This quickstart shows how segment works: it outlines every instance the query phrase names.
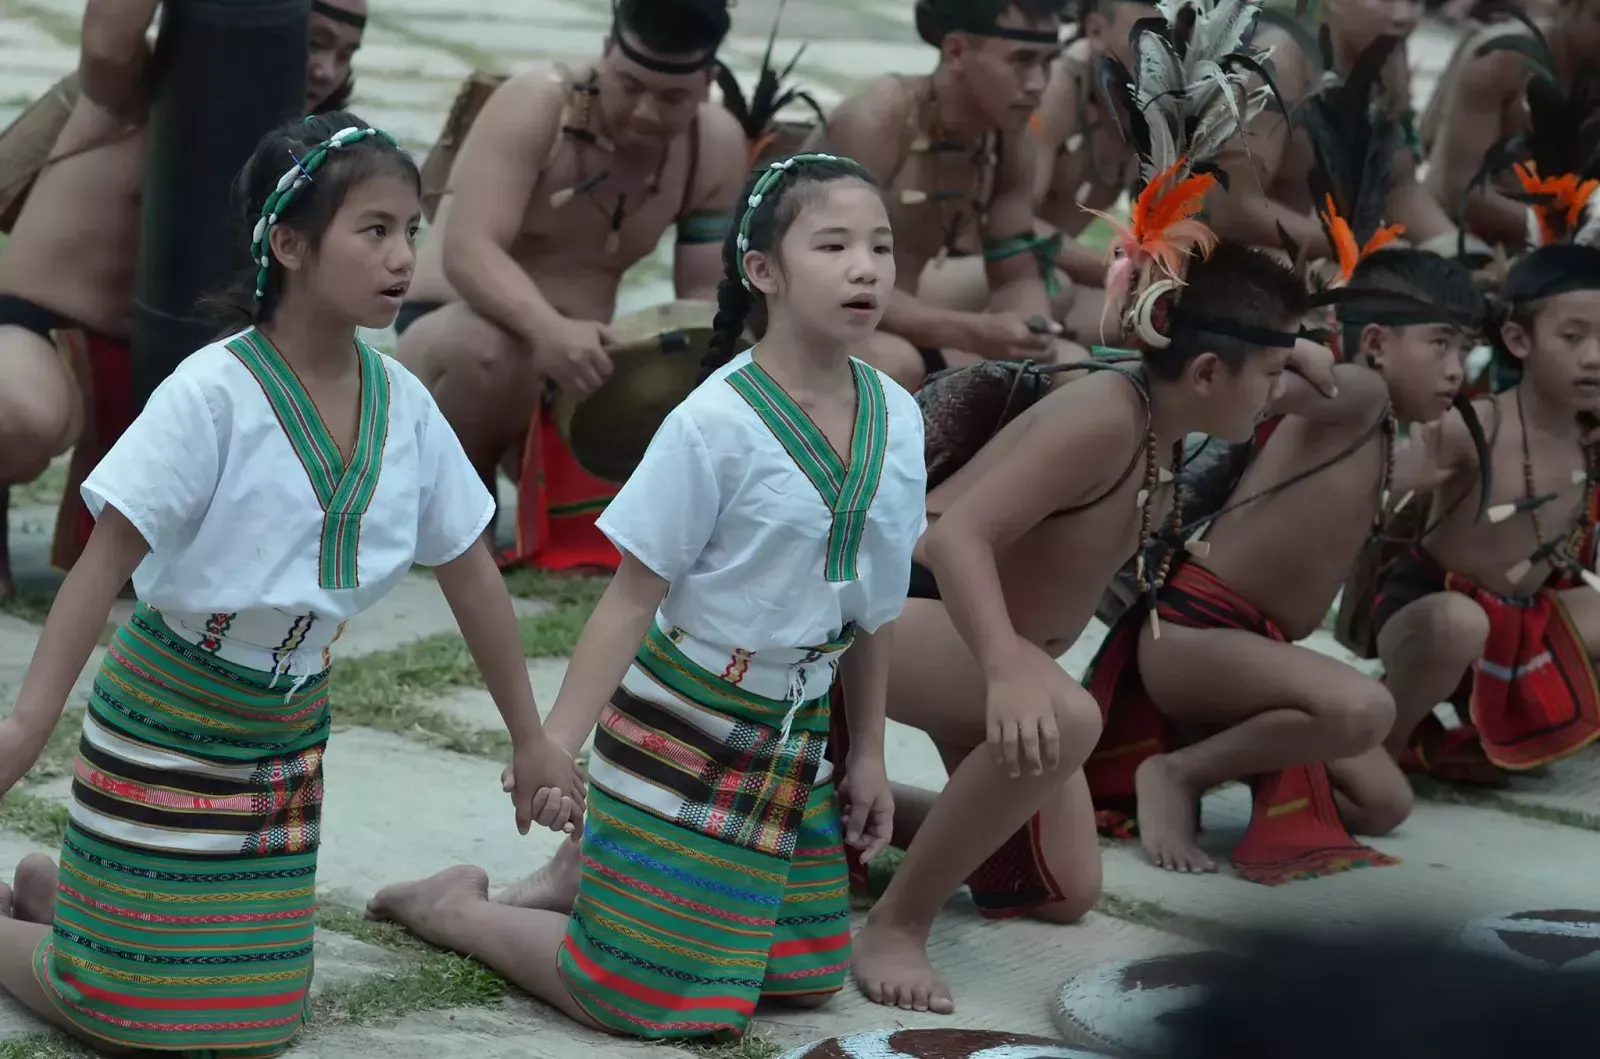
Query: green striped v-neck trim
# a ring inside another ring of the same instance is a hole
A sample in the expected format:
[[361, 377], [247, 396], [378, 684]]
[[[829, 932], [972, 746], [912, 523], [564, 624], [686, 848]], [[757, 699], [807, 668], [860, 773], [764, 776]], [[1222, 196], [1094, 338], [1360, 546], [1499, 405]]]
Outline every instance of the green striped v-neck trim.
[[887, 401], [876, 371], [852, 358], [850, 363], [855, 383], [857, 405], [848, 463], [843, 463], [820, 429], [778, 383], [754, 361], [726, 377], [730, 386], [750, 405], [814, 487], [832, 515], [825, 572], [827, 582], [848, 582], [858, 578], [857, 564], [869, 510], [880, 483], [887, 442]]
[[255, 377], [305, 471], [324, 514], [318, 558], [318, 584], [323, 589], [347, 589], [359, 587], [358, 564], [361, 523], [375, 495], [386, 445], [390, 406], [389, 378], [381, 356], [357, 339], [361, 375], [361, 395], [356, 437], [348, 467], [304, 385], [263, 334], [253, 329], [228, 343], [227, 348]]

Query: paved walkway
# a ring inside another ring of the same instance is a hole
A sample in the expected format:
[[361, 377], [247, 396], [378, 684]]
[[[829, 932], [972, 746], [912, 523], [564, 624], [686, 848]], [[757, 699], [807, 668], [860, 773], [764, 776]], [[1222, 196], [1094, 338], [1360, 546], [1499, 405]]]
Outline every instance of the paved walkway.
[[[378, 885], [462, 862], [481, 863], [501, 885], [539, 863], [552, 847], [551, 835], [517, 838], [497, 779], [505, 744], [493, 705], [478, 686], [437, 586], [419, 574], [349, 630], [336, 691], [337, 732], [330, 754], [321, 880], [325, 909], [318, 945], [317, 1026], [291, 1054], [299, 1059], [569, 1057], [581, 1048], [597, 1058], [662, 1052], [573, 1031], [469, 962], [426, 951], [395, 932], [362, 922], [357, 911]], [[1270, 921], [1348, 925], [1399, 917], [1448, 929], [1473, 916], [1532, 907], [1559, 908], [1591, 904], [1600, 858], [1596, 818], [1600, 754], [1487, 803], [1424, 802], [1403, 832], [1377, 844], [1405, 863], [1267, 891], [1224, 873], [1200, 879], [1155, 872], [1130, 848], [1107, 848], [1104, 910], [1072, 929], [981, 922], [959, 896], [935, 935], [933, 954], [957, 991], [959, 1012], [951, 1019], [886, 1012], [848, 994], [824, 1011], [762, 1017], [755, 1039], [710, 1054], [764, 1058], [806, 1040], [861, 1028], [958, 1024], [1051, 1035], [1054, 992], [1070, 976], [1112, 960], [1192, 950], [1228, 928]], [[607, 24], [608, 0], [375, 0], [373, 24], [359, 63], [358, 109], [423, 153], [438, 131], [461, 78], [475, 65], [508, 69], [533, 59], [580, 58], [598, 46]], [[910, 3], [804, 0], [787, 9], [784, 54], [804, 40], [812, 45], [799, 69], [827, 106], [864, 70], [928, 69], [931, 55], [910, 30]], [[0, 0], [0, 123], [73, 65], [80, 0]], [[51, 504], [60, 487], [60, 466], [38, 484], [18, 491], [12, 541], [26, 589], [22, 601], [0, 616], [0, 709], [8, 708], [25, 672], [55, 580], [46, 563]], [[62, 825], [76, 721], [70, 714], [36, 772], [0, 808], [0, 873], [31, 851], [53, 852]], [[539, 703], [552, 703], [574, 637], [596, 594], [595, 587], [517, 575], [524, 638]], [[78, 1054], [25, 1014], [0, 1001], [0, 1059]], [[944, 774], [925, 736], [893, 725], [889, 766], [896, 779], [937, 788]], [[776, 0], [740, 0], [729, 55], [748, 76], [758, 63]], [[1207, 800], [1208, 839], [1224, 852], [1243, 822], [1241, 792], [1233, 789]], [[1445, 57], [1449, 39], [1430, 31], [1415, 48], [1423, 89]], [[1104, 630], [1091, 630], [1062, 663], [1078, 673]], [[1339, 655], [1331, 639], [1320, 633], [1312, 646]], [[654, 298], [649, 284], [632, 289], [637, 303]]]

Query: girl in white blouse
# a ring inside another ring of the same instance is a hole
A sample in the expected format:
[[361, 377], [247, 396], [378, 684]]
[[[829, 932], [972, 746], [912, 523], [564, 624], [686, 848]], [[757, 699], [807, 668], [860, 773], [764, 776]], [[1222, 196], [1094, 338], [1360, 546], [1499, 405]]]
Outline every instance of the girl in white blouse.
[[239, 1057], [277, 1054], [301, 1025], [310, 988], [323, 759], [330, 729], [330, 649], [347, 620], [378, 602], [417, 563], [432, 566], [515, 743], [511, 787], [519, 829], [528, 831], [535, 792], [548, 787], [546, 819], [571, 817], [582, 787], [570, 754], [545, 738], [533, 701], [509, 597], [481, 538], [494, 504], [424, 386], [398, 364], [356, 339], [357, 326], [386, 327], [399, 308], [414, 265], [420, 182], [415, 163], [388, 136], [345, 112], [295, 122], [265, 137], [238, 181], [253, 240], [242, 308], [250, 326], [185, 358], [82, 487], [97, 528], [55, 601], [13, 713], [0, 724], [0, 794], [9, 789], [34, 763], [130, 574], [140, 603], [108, 647], [85, 714], [59, 874], [47, 857], [28, 858], [0, 897], [0, 986], [44, 1017], [100, 1048], [152, 1048]]

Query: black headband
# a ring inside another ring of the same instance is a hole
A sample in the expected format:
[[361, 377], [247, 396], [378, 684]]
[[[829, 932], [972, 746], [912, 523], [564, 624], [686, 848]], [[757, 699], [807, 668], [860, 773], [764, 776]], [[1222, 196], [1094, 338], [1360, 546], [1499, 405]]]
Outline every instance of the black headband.
[[916, 28], [924, 41], [937, 47], [948, 34], [957, 32], [1040, 45], [1060, 47], [1059, 30], [1046, 31], [1000, 27], [992, 23], [985, 23], [971, 15], [936, 12], [927, 0], [917, 4], [914, 13]]
[[700, 72], [710, 68], [715, 61], [717, 52], [716, 48], [696, 59], [682, 62], [661, 59], [643, 53], [628, 43], [618, 22], [613, 24], [612, 38], [624, 56], [634, 63], [646, 69], [668, 75], [682, 75]]
[[1319, 296], [1320, 303], [1336, 305], [1340, 326], [1364, 326], [1370, 324], [1381, 326], [1398, 327], [1433, 324], [1446, 325], [1473, 332], [1481, 330], [1482, 320], [1458, 313], [1404, 292], [1375, 288], [1343, 287], [1333, 291], [1334, 297]]
[[367, 16], [354, 13], [332, 5], [322, 0], [312, 0], [311, 7], [312, 12], [334, 21], [360, 29], [364, 29], [367, 23]]
[[1180, 305], [1172, 311], [1171, 321], [1174, 338], [1179, 328], [1238, 340], [1253, 345], [1274, 348], [1293, 349], [1301, 338], [1307, 335], [1307, 331], [1288, 332], [1250, 326], [1231, 321], [1185, 312]]

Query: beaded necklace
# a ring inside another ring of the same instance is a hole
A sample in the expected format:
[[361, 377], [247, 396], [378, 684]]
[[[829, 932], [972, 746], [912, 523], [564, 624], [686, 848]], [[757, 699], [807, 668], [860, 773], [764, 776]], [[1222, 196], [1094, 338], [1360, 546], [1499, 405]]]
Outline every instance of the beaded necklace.
[[562, 135], [577, 145], [578, 181], [571, 187], [558, 190], [549, 197], [551, 208], [559, 210], [582, 193], [601, 213], [609, 218], [610, 228], [604, 244], [606, 254], [615, 255], [620, 248], [622, 227], [629, 218], [635, 215], [658, 194], [664, 173], [671, 154], [670, 145], [663, 149], [656, 168], [649, 178], [643, 195], [632, 211], [628, 210], [628, 194], [619, 192], [614, 205], [608, 207], [598, 199], [597, 187], [610, 177], [611, 171], [604, 168], [593, 174], [589, 172], [588, 151], [592, 149], [613, 155], [615, 147], [607, 137], [594, 128], [594, 100], [599, 94], [598, 73], [592, 70], [585, 81], [571, 85], [574, 121], [562, 125]]

